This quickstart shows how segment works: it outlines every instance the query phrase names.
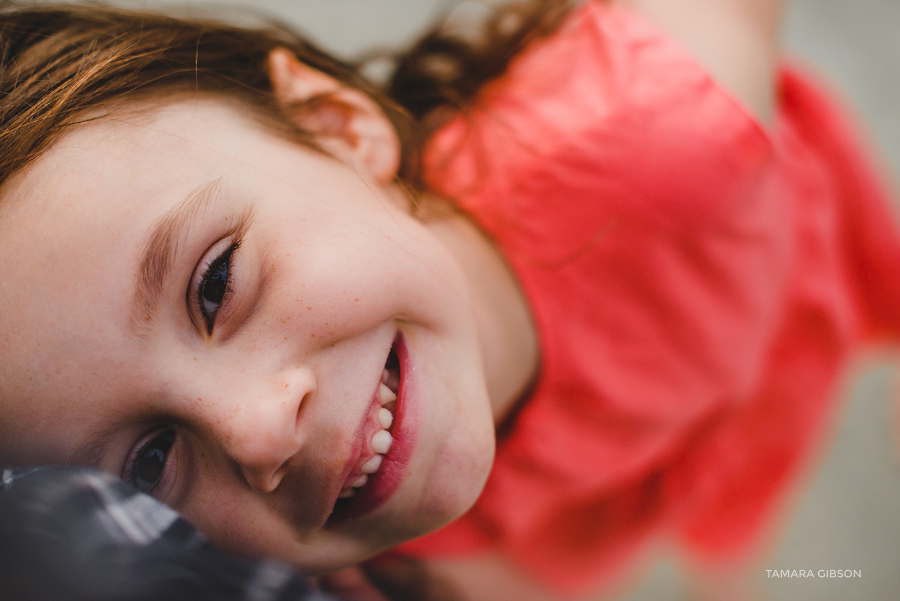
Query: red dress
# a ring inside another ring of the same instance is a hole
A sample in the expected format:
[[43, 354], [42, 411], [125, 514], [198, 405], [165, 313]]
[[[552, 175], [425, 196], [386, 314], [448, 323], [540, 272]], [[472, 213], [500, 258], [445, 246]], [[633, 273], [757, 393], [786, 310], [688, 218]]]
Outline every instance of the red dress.
[[817, 446], [835, 410], [834, 383], [850, 353], [863, 342], [900, 333], [900, 246], [886, 197], [845, 120], [831, 102], [791, 68], [780, 71], [777, 121], [768, 132], [677, 43], [634, 13], [593, 2], [571, 15], [558, 33], [517, 57], [507, 74], [484, 89], [469, 112], [448, 124], [432, 139], [425, 160], [430, 186], [456, 200], [494, 239], [518, 277], [536, 319], [542, 357], [537, 386], [499, 442], [496, 462], [483, 494], [469, 513], [444, 529], [406, 545], [404, 550], [423, 556], [457, 556], [490, 549], [500, 552], [559, 591], [575, 592], [596, 587], [652, 540], [671, 539], [699, 559], [737, 558], [759, 542], [803, 464]]

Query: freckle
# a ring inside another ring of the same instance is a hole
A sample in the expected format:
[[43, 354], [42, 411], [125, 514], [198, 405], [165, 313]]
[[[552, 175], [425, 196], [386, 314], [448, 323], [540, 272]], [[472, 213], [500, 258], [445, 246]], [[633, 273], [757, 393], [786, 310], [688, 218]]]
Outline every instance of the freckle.
[[355, 301], [358, 302], [359, 300], [358, 296], [356, 299], [355, 297]]
[[311, 310], [312, 308], [311, 307], [307, 307], [307, 310]]
[[312, 338], [314, 338], [317, 336], [314, 334], [310, 334], [311, 339]]

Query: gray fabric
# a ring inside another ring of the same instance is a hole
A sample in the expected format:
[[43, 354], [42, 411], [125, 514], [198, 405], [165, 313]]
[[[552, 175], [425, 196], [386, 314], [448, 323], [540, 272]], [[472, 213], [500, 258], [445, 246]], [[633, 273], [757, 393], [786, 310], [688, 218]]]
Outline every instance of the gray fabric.
[[57, 598], [98, 601], [228, 600], [243, 601], [323, 601], [329, 599], [291, 569], [276, 562], [240, 560], [220, 553], [195, 529], [171, 509], [108, 474], [88, 468], [54, 467], [1, 471], [0, 480], [0, 597], [10, 601]]

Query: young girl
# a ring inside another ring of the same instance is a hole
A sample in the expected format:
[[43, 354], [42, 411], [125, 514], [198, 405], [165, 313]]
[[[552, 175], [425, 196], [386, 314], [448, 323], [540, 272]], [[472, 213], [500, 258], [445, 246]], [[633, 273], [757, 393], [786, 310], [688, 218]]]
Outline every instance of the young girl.
[[[387, 97], [344, 66], [283, 29], [253, 30], [98, 7], [3, 9], [0, 265], [4, 310], [0, 316], [0, 453], [7, 464], [71, 463], [101, 466], [174, 507], [225, 549], [282, 559], [310, 572], [326, 573], [446, 526], [404, 547], [469, 598], [539, 598], [597, 590], [652, 542], [666, 537], [697, 557], [726, 562], [754, 549], [831, 414], [834, 379], [859, 343], [900, 334], [900, 248], [885, 198], [840, 114], [802, 75], [778, 65], [778, 0], [636, 0], [565, 5], [550, 1], [501, 12], [476, 43], [432, 34], [401, 61]], [[429, 134], [419, 153], [417, 131]]]

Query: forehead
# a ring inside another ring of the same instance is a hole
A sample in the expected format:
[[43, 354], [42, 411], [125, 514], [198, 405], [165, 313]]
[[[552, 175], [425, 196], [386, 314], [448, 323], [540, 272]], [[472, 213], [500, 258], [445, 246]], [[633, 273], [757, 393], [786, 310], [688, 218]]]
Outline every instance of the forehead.
[[0, 250], [21, 253], [27, 241], [38, 241], [51, 252], [64, 242], [78, 241], [78, 247], [92, 234], [103, 233], [107, 247], [118, 236], [129, 234], [129, 226], [153, 219], [206, 177], [221, 168], [223, 160], [240, 161], [255, 139], [264, 137], [231, 107], [219, 102], [201, 99], [155, 105], [125, 107], [108, 116], [74, 127], [33, 164], [4, 185], [0, 199]]
[[[0, 293], [4, 310], [0, 312], [0, 399], [4, 436], [8, 436], [10, 424], [44, 419], [77, 406], [89, 411], [82, 398], [99, 392], [98, 382], [113, 382], [120, 366], [134, 360], [121, 352], [135, 345], [126, 344], [133, 284], [147, 233], [160, 217], [193, 190], [222, 171], [224, 162], [232, 170], [241, 165], [243, 153], [256, 153], [266, 137], [261, 128], [241, 118], [230, 106], [207, 100], [171, 103], [156, 107], [131, 107], [78, 127], [68, 133], [34, 163], [4, 187], [0, 207]], [[48, 407], [40, 404], [41, 399], [52, 399]], [[66, 415], [76, 423], [79, 415]]]

